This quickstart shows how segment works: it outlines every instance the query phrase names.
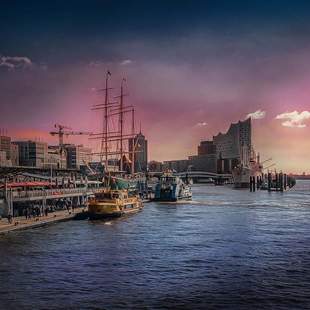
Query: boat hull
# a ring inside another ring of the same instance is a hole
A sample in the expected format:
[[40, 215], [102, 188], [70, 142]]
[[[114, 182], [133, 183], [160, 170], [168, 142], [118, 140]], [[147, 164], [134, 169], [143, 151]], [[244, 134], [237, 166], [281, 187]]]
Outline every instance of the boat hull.
[[143, 207], [142, 202], [137, 199], [135, 199], [129, 203], [125, 204], [119, 204], [95, 203], [91, 203], [88, 210], [89, 218], [92, 220], [110, 218], [115, 218], [119, 217], [136, 213], [142, 210]]
[[179, 200], [190, 200], [192, 197], [192, 193], [190, 185], [188, 183], [184, 183], [180, 177], [169, 174], [163, 174], [156, 185], [155, 190], [155, 195], [154, 200], [164, 202], [175, 202]]
[[257, 178], [258, 177], [262, 176], [262, 172], [259, 168], [254, 166], [255, 167], [248, 168], [250, 167], [238, 167], [233, 169], [232, 172], [233, 182], [234, 188], [249, 188], [250, 186], [250, 178], [253, 177]]
[[128, 215], [136, 213], [142, 210], [140, 209], [142, 208], [136, 208], [136, 209], [125, 211], [118, 211], [110, 213], [99, 213], [101, 212], [95, 213], [89, 213], [89, 219], [91, 220], [95, 220], [108, 219], [117, 218]]

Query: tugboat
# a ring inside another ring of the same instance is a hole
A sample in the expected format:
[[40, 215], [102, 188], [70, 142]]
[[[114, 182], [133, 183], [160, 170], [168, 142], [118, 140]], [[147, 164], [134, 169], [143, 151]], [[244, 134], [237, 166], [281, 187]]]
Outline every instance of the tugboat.
[[190, 185], [188, 183], [184, 183], [180, 177], [172, 175], [173, 174], [165, 174], [161, 176], [159, 181], [156, 185], [155, 190], [155, 195], [154, 200], [157, 201], [175, 202], [179, 200], [191, 200], [192, 198], [192, 193]]

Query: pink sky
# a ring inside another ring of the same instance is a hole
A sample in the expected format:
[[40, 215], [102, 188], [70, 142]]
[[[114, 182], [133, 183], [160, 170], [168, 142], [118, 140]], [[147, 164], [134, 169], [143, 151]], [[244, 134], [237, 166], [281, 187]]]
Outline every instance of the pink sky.
[[[48, 136], [49, 130], [53, 129], [54, 122], [70, 126], [75, 130], [96, 131], [100, 130], [100, 115], [90, 110], [91, 105], [99, 101], [99, 97], [94, 89], [102, 87], [107, 67], [112, 71], [111, 86], [115, 88], [112, 95], [118, 95], [121, 78], [126, 76], [129, 96], [126, 100], [137, 107], [137, 128], [142, 121], [142, 129], [149, 141], [149, 159], [160, 160], [182, 159], [195, 154], [200, 140], [210, 139], [220, 131], [225, 132], [231, 123], [245, 118], [247, 114], [260, 110], [265, 111], [265, 118], [253, 120], [255, 149], [260, 152], [263, 158], [272, 157], [278, 168], [291, 172], [310, 172], [309, 154], [310, 148], [310, 119], [305, 119], [302, 124], [306, 126], [301, 128], [282, 126], [285, 120], [275, 119], [278, 114], [296, 111], [299, 113], [310, 110], [308, 86], [310, 82], [310, 66], [305, 64], [305, 57], [303, 53], [295, 57], [263, 59], [264, 71], [261, 67], [261, 62], [243, 68], [230, 62], [220, 64], [207, 61], [199, 66], [182, 63], [145, 62], [137, 59], [107, 63], [101, 62], [43, 69], [37, 68], [20, 71], [7, 72], [7, 79], [2, 85], [7, 95], [2, 97], [0, 121], [3, 128], [8, 128], [10, 133], [16, 138], [40, 138], [50, 143], [57, 143], [57, 138]], [[85, 137], [70, 137], [67, 142], [84, 143], [96, 149], [96, 145]], [[20, 85], [16, 95], [15, 85]]]

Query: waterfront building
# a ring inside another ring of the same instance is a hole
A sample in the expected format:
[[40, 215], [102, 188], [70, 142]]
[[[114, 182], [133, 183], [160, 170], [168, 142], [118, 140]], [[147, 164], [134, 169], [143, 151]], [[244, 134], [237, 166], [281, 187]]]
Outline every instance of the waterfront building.
[[0, 151], [1, 151], [5, 152], [6, 156], [6, 160], [10, 160], [11, 158], [11, 138], [7, 136], [1, 135], [0, 136]]
[[5, 167], [9, 166], [9, 160], [7, 160], [7, 156], [5, 151], [0, 151], [0, 167]]
[[12, 143], [18, 146], [19, 161], [19, 165], [22, 166], [26, 166], [42, 168], [44, 167], [45, 160], [47, 155], [47, 143], [43, 142], [33, 141], [30, 140], [26, 141], [16, 141]]
[[179, 172], [184, 172], [188, 170], [189, 164], [189, 160], [187, 159], [183, 159], [181, 160], [176, 160], [164, 161], [163, 164], [163, 169], [165, 170], [169, 170]]
[[154, 161], [150, 161], [148, 164], [148, 168], [150, 172], [159, 172], [163, 171], [163, 163], [156, 161], [152, 160]]
[[67, 154], [67, 168], [72, 169], [80, 169], [81, 166], [84, 166], [90, 162], [92, 158], [91, 153], [92, 153], [91, 149], [82, 145], [77, 145], [69, 144], [64, 146]]
[[11, 141], [11, 137], [10, 137], [2, 135], [0, 137], [0, 152], [4, 152], [5, 156], [5, 158], [4, 158], [2, 153], [1, 158], [0, 165], [3, 166], [18, 166], [19, 162], [18, 158], [19, 158], [18, 150], [18, 146], [17, 145], [12, 143]]
[[217, 164], [216, 149], [216, 147], [213, 141], [201, 141], [199, 146], [198, 144], [198, 146], [197, 151], [198, 155], [189, 156], [189, 162], [190, 170], [202, 171], [209, 172], [217, 172], [217, 167], [216, 169]]
[[216, 173], [217, 171], [217, 158], [215, 153], [213, 154], [209, 154], [199, 155], [189, 156], [189, 170], [202, 171]]
[[212, 138], [214, 140], [201, 141], [197, 149], [197, 155], [189, 156], [188, 160], [173, 160], [164, 162], [164, 169], [170, 169], [179, 172], [183, 172], [189, 170], [201, 171], [219, 173], [231, 173], [233, 168], [240, 163], [249, 164], [252, 146], [251, 135], [251, 120], [250, 118], [246, 120], [231, 124], [228, 130], [225, 134], [220, 133]]
[[213, 141], [201, 141], [199, 146], [198, 147], [198, 156], [206, 155], [211, 154], [215, 154], [216, 152], [216, 147]]
[[135, 151], [134, 160], [134, 172], [146, 172], [147, 170], [148, 156], [148, 142], [145, 137], [141, 132], [138, 134], [133, 138], [129, 139], [128, 143], [129, 155], [129, 159], [132, 163], [132, 154], [133, 150]]
[[67, 153], [65, 149], [61, 148], [58, 146], [48, 146], [48, 151], [45, 162], [45, 167], [47, 168], [62, 169], [66, 169], [67, 167]]
[[10, 146], [10, 152], [11, 150], [10, 158], [12, 166], [19, 166], [19, 149], [17, 144], [11, 143]]
[[252, 145], [251, 136], [251, 120], [249, 117], [247, 120], [236, 123], [231, 124], [228, 130], [225, 134], [220, 133], [213, 137], [213, 142], [216, 148], [217, 166], [218, 172], [223, 173], [230, 173], [235, 166], [239, 163], [243, 163], [248, 164], [250, 157]]

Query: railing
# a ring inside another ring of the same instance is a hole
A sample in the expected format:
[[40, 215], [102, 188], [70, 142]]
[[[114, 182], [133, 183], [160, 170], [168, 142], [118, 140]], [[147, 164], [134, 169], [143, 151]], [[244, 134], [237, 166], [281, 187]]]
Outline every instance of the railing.
[[23, 191], [16, 191], [12, 192], [12, 196], [13, 200], [16, 199], [24, 199], [38, 197], [42, 197], [42, 198], [46, 197], [61, 196], [76, 195], [81, 195], [85, 194], [85, 195], [97, 192], [101, 190], [100, 188], [73, 188], [69, 189], [51, 189], [43, 190]]
[[199, 171], [186, 171], [188, 172], [183, 172], [175, 174], [181, 177], [187, 177], [185, 176], [192, 177], [203, 177], [216, 178], [220, 177], [224, 178], [228, 178], [231, 177], [231, 174], [220, 174], [211, 172]]

